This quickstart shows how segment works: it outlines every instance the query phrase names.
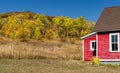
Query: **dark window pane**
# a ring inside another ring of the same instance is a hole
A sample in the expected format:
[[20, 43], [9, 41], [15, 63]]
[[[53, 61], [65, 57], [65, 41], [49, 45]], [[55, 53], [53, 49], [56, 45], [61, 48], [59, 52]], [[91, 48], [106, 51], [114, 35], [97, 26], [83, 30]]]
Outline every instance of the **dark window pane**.
[[117, 35], [113, 35], [111, 36], [112, 42], [118, 42], [118, 38]]
[[111, 35], [111, 47], [112, 49], [110, 50], [114, 51], [118, 51], [118, 35], [114, 34], [116, 35]]
[[112, 51], [118, 51], [118, 44], [113, 43], [112, 46]]
[[94, 42], [92, 42], [92, 48], [94, 48]]
[[114, 44], [112, 44], [112, 51], [114, 51]]
[[94, 42], [94, 49], [96, 49], [96, 42]]
[[112, 42], [114, 42], [114, 35], [112, 35], [111, 38]]
[[118, 42], [118, 40], [117, 35], [114, 35], [114, 42]]
[[95, 51], [96, 47], [96, 42], [92, 42], [92, 47]]
[[117, 51], [118, 51], [118, 44], [114, 44], [114, 50]]

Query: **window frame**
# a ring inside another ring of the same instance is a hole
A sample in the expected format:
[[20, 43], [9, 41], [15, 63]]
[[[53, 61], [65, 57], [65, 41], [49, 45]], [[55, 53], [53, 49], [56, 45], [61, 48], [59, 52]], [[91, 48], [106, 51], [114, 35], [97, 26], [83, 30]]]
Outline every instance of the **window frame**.
[[92, 48], [92, 43], [95, 42], [96, 44], [96, 40], [91, 40], [90, 43], [90, 50], [92, 51], [96, 50]]
[[[109, 38], [109, 42], [110, 52], [120, 52], [119, 49], [119, 33], [110, 33]], [[113, 51], [112, 48], [112, 37], [113, 35], [117, 35], [117, 41], [118, 47], [117, 45], [118, 49], [117, 51]]]

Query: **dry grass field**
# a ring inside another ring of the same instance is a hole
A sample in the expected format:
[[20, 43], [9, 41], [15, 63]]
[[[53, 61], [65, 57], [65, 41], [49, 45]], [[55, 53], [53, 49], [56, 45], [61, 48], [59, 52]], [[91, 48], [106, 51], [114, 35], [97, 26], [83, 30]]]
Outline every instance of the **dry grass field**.
[[102, 65], [98, 66], [94, 66], [88, 63], [86, 63], [76, 60], [60, 60], [56, 59], [58, 60], [48, 59], [25, 59], [17, 60], [5, 59], [1, 59], [0, 62], [0, 73], [119, 73], [120, 71], [120, 66], [108, 66]]
[[120, 66], [112, 65], [106, 65], [94, 66], [90, 63], [86, 62], [86, 63], [81, 61], [82, 55], [82, 43], [81, 41], [77, 41], [73, 44], [69, 42], [52, 41], [50, 41], [42, 42], [33, 40], [33, 41], [22, 42], [18, 42], [6, 41], [0, 41], [0, 73], [119, 73], [120, 71]]
[[42, 58], [47, 59], [45, 58], [60, 59], [75, 59], [80, 60], [82, 58], [82, 54], [81, 41], [77, 41], [73, 44], [69, 42], [64, 42], [52, 40], [53, 41], [48, 41], [44, 42], [38, 41], [32, 40], [34, 41], [21, 42], [17, 42], [17, 43], [10, 41], [0, 41], [0, 58], [3, 59], [34, 59], [38, 58], [36, 59], [40, 58], [38, 59]]

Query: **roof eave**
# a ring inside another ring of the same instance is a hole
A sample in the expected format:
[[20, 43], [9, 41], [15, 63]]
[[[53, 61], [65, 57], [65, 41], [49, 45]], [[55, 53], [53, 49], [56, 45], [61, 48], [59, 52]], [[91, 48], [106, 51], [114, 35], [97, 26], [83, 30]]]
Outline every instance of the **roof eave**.
[[84, 39], [93, 35], [97, 33], [95, 32], [93, 32], [89, 34], [82, 37], [80, 38], [83, 39]]

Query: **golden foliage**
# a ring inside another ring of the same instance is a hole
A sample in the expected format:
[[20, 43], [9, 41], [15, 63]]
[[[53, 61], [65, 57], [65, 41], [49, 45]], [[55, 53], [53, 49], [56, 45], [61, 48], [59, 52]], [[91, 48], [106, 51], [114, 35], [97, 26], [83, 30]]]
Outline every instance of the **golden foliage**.
[[0, 19], [0, 33], [1, 35], [14, 40], [25, 40], [32, 39], [41, 40], [43, 38], [51, 39], [58, 38], [62, 38], [60, 39], [67, 38], [78, 38], [87, 34], [91, 32], [92, 28], [93, 28], [95, 23], [93, 22], [89, 22], [82, 17], [81, 17], [74, 19], [67, 17], [61, 17], [63, 16], [57, 17], [51, 17], [51, 18], [44, 15], [36, 14], [31, 14], [23, 12], [24, 13], [19, 13], [10, 15], [6, 15], [6, 18], [4, 18], [4, 14]]

